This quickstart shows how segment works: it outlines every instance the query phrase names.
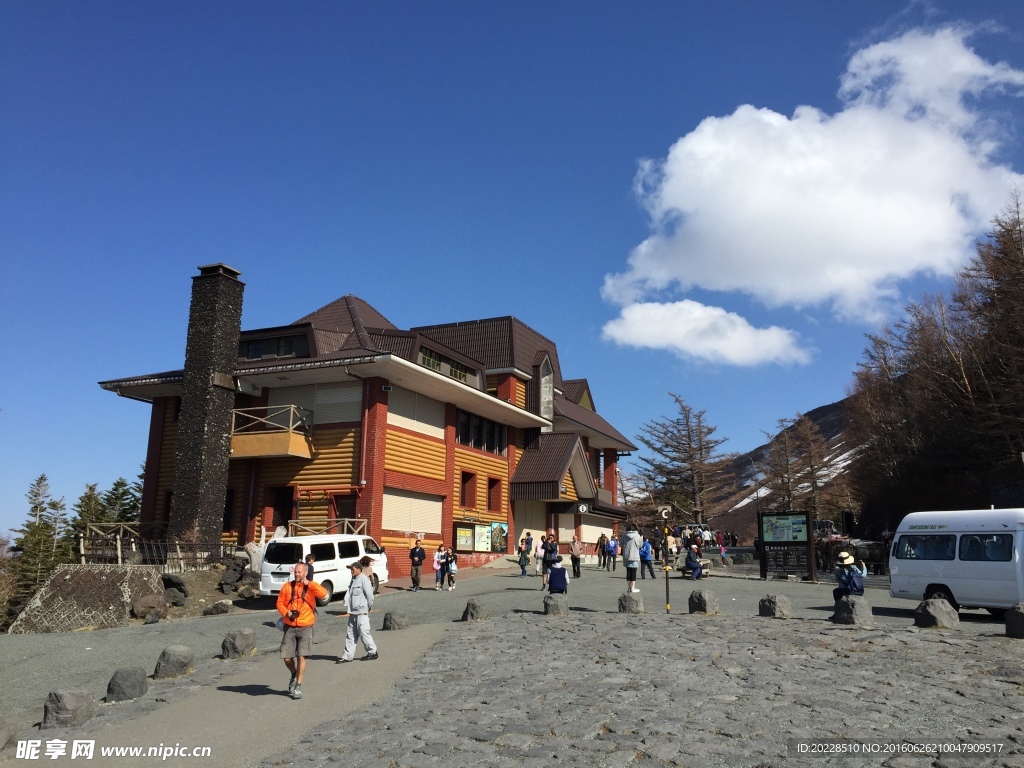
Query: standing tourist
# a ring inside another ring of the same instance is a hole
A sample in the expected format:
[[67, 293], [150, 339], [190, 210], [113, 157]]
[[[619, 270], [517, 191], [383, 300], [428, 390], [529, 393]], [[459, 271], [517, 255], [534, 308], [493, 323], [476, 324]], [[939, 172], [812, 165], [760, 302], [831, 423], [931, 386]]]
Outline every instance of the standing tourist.
[[324, 599], [327, 595], [326, 589], [307, 578], [307, 564], [300, 562], [294, 566], [293, 580], [283, 585], [278, 597], [276, 606], [285, 628], [280, 649], [280, 655], [291, 675], [288, 691], [292, 699], [302, 698], [301, 686], [306, 666], [306, 657], [311, 653], [313, 626], [316, 622], [315, 603], [317, 598]]
[[445, 556], [445, 569], [447, 574], [448, 584], [448, 591], [454, 591], [456, 582], [455, 576], [459, 570], [457, 564], [458, 556], [450, 546], [446, 551]]
[[578, 579], [581, 577], [581, 559], [584, 549], [583, 544], [574, 535], [569, 546], [569, 553], [571, 561], [573, 573], [573, 578]]
[[608, 539], [602, 531], [596, 543], [598, 559], [598, 567], [600, 568], [605, 567], [606, 561], [606, 550]]
[[420, 591], [420, 584], [421, 568], [426, 556], [425, 551], [421, 545], [421, 539], [416, 539], [414, 547], [410, 550], [409, 554], [411, 565], [410, 573], [412, 584], [412, 591], [416, 592]]
[[435, 591], [441, 591], [443, 579], [442, 570], [442, 564], [444, 557], [444, 551], [443, 544], [439, 544], [438, 547], [433, 556], [433, 569], [435, 573]]
[[652, 562], [652, 543], [645, 537], [639, 551], [640, 561], [640, 573], [641, 579], [646, 579], [645, 570], [650, 572], [652, 580], [655, 578]]
[[344, 654], [336, 663], [347, 663], [353, 660], [357, 642], [362, 642], [367, 654], [361, 659], [367, 661], [376, 660], [378, 656], [377, 648], [370, 632], [369, 612], [372, 608], [374, 598], [371, 580], [362, 573], [363, 567], [359, 561], [350, 564], [351, 582], [345, 596], [345, 602], [348, 609], [348, 622]]
[[642, 544], [642, 540], [635, 523], [628, 523], [627, 531], [623, 539], [622, 550], [623, 563], [626, 570], [627, 590], [631, 592], [640, 592], [635, 583], [640, 563], [640, 548]]
[[616, 534], [613, 533], [606, 546], [606, 571], [614, 571], [617, 567], [617, 558], [619, 550], [619, 542]]
[[547, 576], [551, 568], [555, 564], [558, 553], [558, 547], [553, 534], [549, 534], [542, 545], [542, 550], [543, 564], [541, 589], [546, 588]]
[[527, 545], [527, 540], [525, 539], [521, 539], [518, 551], [518, 564], [521, 569], [520, 577], [527, 577], [527, 567], [529, 563], [529, 549]]

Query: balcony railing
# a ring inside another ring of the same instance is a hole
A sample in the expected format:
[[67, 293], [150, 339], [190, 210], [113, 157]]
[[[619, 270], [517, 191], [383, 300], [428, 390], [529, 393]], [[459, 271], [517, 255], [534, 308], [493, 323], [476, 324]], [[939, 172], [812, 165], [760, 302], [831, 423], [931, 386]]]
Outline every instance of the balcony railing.
[[279, 456], [299, 457], [308, 459], [312, 457], [311, 431], [313, 416], [312, 412], [294, 405], [283, 405], [236, 409], [232, 412], [232, 429], [231, 458], [263, 458]]

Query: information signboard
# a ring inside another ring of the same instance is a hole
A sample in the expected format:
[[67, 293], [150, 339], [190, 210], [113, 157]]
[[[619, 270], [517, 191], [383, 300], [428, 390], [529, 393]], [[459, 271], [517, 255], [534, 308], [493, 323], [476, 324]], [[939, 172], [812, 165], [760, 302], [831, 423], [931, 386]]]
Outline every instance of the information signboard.
[[816, 581], [816, 568], [814, 558], [814, 546], [810, 513], [789, 511], [785, 513], [763, 513], [759, 515], [760, 569], [762, 578], [767, 578], [769, 573], [782, 573], [808, 577]]

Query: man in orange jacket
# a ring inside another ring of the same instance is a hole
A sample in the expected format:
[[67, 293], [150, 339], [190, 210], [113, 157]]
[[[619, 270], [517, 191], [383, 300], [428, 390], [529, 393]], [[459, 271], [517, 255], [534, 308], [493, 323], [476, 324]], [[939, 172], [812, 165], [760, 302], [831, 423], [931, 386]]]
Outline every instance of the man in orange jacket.
[[285, 630], [280, 650], [281, 655], [291, 675], [288, 691], [293, 700], [302, 698], [301, 688], [307, 657], [311, 651], [313, 626], [316, 622], [315, 599], [327, 597], [327, 590], [307, 578], [307, 565], [301, 562], [294, 566], [294, 579], [283, 586], [277, 600], [277, 609], [281, 615]]

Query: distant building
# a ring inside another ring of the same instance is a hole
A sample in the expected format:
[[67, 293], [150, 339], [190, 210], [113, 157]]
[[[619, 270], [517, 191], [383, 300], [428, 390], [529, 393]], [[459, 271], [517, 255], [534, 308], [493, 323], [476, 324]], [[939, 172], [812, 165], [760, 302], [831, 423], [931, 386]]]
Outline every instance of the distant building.
[[[227, 486], [223, 519], [223, 541], [244, 544], [285, 525], [296, 532], [359, 527], [392, 552], [391, 573], [408, 574], [408, 560], [400, 555], [419, 537], [429, 550], [442, 542], [465, 554], [461, 563], [478, 565], [514, 549], [523, 532], [553, 531], [564, 546], [574, 534], [590, 544], [624, 518], [616, 486], [618, 456], [637, 448], [598, 414], [586, 379], [563, 380], [555, 344], [512, 316], [399, 329], [362, 299], [348, 294], [289, 325], [244, 331], [239, 335]], [[141, 518], [153, 536], [170, 516], [184, 371], [180, 370], [100, 382], [104, 389], [152, 404]]]

